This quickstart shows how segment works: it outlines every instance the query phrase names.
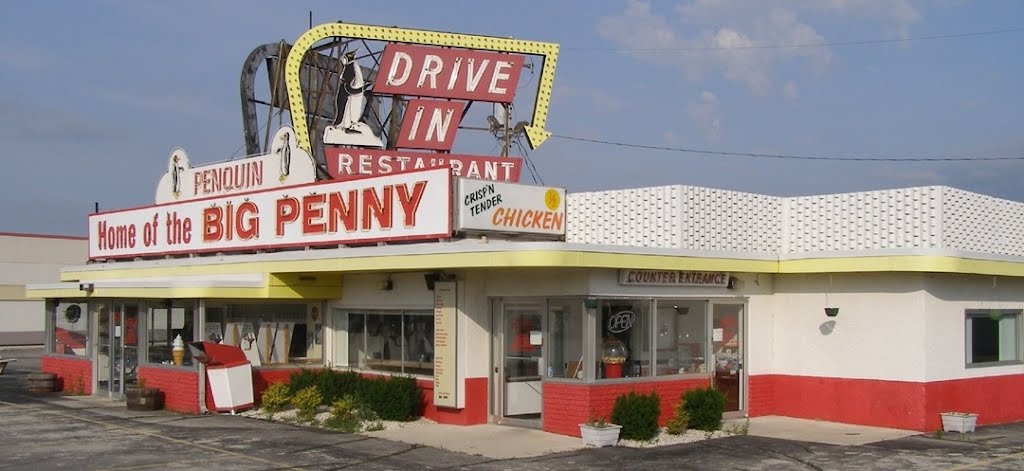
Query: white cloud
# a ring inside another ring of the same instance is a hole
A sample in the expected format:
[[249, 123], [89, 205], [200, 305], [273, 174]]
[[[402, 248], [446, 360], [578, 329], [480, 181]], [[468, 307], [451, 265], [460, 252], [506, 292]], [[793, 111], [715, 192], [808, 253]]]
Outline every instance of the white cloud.
[[906, 38], [910, 36], [910, 27], [922, 19], [921, 15], [908, 0], [832, 0], [822, 1], [818, 0], [807, 2], [808, 6], [816, 6], [824, 9], [828, 12], [835, 13], [848, 17], [855, 17], [884, 24], [890, 33], [900, 38]]
[[687, 104], [687, 113], [698, 129], [708, 141], [717, 142], [722, 138], [723, 131], [722, 126], [723, 122], [723, 118], [716, 95], [712, 92], [706, 90], [701, 92], [698, 98], [694, 100], [692, 98]]
[[[698, 80], [709, 74], [719, 75], [730, 81], [746, 85], [753, 93], [761, 95], [769, 92], [772, 87], [773, 70], [781, 63], [800, 60], [812, 65], [828, 64], [832, 57], [827, 48], [804, 48], [760, 49], [758, 45], [822, 43], [824, 39], [813, 27], [801, 21], [797, 14], [789, 9], [773, 7], [757, 2], [699, 0], [677, 6], [676, 11], [680, 21], [695, 27], [673, 26], [669, 17], [652, 11], [651, 3], [638, 0], [630, 0], [624, 12], [620, 15], [603, 19], [599, 26], [600, 34], [615, 42], [635, 56], [644, 60], [667, 63], [682, 69], [691, 80]], [[718, 25], [712, 28], [698, 26], [707, 24]]]
[[624, 51], [641, 60], [669, 65], [680, 69], [688, 79], [698, 82], [709, 76], [718, 77], [744, 85], [754, 94], [763, 95], [779, 89], [773, 84], [777, 70], [786, 67], [801, 67], [807, 72], [822, 72], [832, 61], [832, 51], [827, 47], [760, 47], [764, 46], [824, 44], [829, 40], [806, 18], [864, 22], [889, 30], [905, 38], [911, 25], [921, 20], [921, 14], [906, 0], [780, 0], [769, 2], [758, 0], [692, 0], [676, 4], [674, 11], [655, 11], [654, 7], [662, 5], [643, 0], [629, 0], [621, 14], [602, 19], [597, 26], [599, 34], [612, 41]]

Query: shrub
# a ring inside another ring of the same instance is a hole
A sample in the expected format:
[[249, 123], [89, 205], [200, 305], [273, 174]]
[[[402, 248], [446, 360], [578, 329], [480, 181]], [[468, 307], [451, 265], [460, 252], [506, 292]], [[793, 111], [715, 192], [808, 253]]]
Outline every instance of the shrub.
[[290, 394], [294, 394], [301, 390], [317, 384], [322, 373], [322, 370], [304, 369], [294, 372], [290, 375], [290, 380], [288, 384]]
[[300, 420], [311, 421], [315, 418], [317, 407], [322, 403], [322, 396], [316, 386], [309, 386], [295, 393], [292, 398], [292, 404], [298, 411], [298, 416]]
[[291, 393], [288, 384], [279, 382], [270, 384], [264, 391], [261, 397], [261, 404], [263, 409], [271, 415], [284, 409], [284, 407], [291, 403]]
[[378, 414], [381, 419], [386, 420], [406, 421], [412, 420], [421, 415], [422, 392], [412, 377], [393, 376], [389, 377], [380, 377], [367, 381], [361, 395], [367, 402], [372, 410]]
[[309, 387], [316, 387], [321, 395], [321, 404], [333, 406], [338, 400], [351, 396], [368, 407], [382, 419], [404, 421], [417, 419], [422, 413], [422, 391], [412, 377], [398, 376], [366, 377], [357, 372], [349, 371], [328, 370], [302, 370], [291, 374], [290, 392], [294, 394]]
[[697, 430], [708, 431], [718, 430], [721, 426], [722, 417], [725, 405], [725, 395], [711, 387], [704, 389], [695, 389], [687, 391], [683, 394], [684, 409], [689, 416], [689, 427]]
[[359, 388], [360, 383], [365, 380], [359, 373], [351, 371], [346, 371], [342, 372], [331, 370], [325, 370], [318, 376], [316, 384], [322, 395], [324, 405], [331, 405], [336, 401], [348, 395], [358, 396]]
[[673, 435], [679, 435], [686, 431], [689, 426], [689, 413], [686, 411], [685, 400], [681, 400], [674, 409], [674, 416], [666, 423], [666, 432]]
[[622, 427], [620, 431], [620, 439], [651, 440], [658, 436], [658, 418], [660, 414], [660, 398], [656, 393], [644, 394], [631, 393], [619, 396], [616, 400], [612, 412], [612, 422]]
[[383, 429], [383, 425], [379, 417], [362, 401], [351, 395], [347, 395], [332, 403], [330, 416], [325, 422], [326, 426], [348, 433], [355, 433], [364, 430], [378, 430]]

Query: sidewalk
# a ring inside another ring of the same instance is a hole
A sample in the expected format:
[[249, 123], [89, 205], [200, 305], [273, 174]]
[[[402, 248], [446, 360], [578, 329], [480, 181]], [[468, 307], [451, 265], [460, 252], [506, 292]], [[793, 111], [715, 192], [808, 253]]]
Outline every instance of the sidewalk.
[[440, 424], [417, 420], [401, 428], [363, 433], [364, 435], [407, 443], [428, 446], [468, 454], [480, 455], [495, 459], [525, 458], [585, 448], [580, 438], [550, 433], [534, 429], [492, 424], [463, 426]]
[[[881, 441], [897, 439], [920, 434], [918, 431], [874, 427], [777, 416], [763, 416], [749, 419], [748, 434], [754, 436], [836, 445], [862, 445]], [[722, 429], [729, 430], [734, 427], [743, 427], [747, 419], [734, 419], [725, 421]]]

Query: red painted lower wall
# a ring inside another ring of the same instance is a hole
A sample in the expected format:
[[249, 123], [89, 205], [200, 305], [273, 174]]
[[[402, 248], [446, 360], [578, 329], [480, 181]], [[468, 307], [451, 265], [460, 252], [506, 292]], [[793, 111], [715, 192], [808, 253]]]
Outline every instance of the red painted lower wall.
[[1024, 390], [1024, 375], [1007, 375], [935, 382], [931, 383], [782, 375], [758, 375], [749, 377], [750, 416], [774, 415], [921, 431], [933, 431], [941, 427], [940, 413], [950, 411], [967, 411], [980, 414], [977, 422], [981, 425], [1012, 422], [1024, 420], [1024, 401], [1020, 401], [1020, 391]]
[[151, 366], [139, 366], [138, 371], [138, 377], [145, 380], [146, 387], [159, 389], [164, 395], [164, 408], [176, 412], [190, 414], [196, 414], [200, 413], [198, 394], [198, 373], [195, 369]]
[[86, 358], [44, 354], [41, 359], [41, 371], [57, 375], [57, 391], [74, 392], [89, 395], [93, 393], [92, 385], [93, 381], [92, 375], [93, 369], [92, 361]]
[[1024, 420], [1024, 401], [1020, 398], [1024, 390], [1024, 375], [1004, 375], [976, 378], [933, 382], [927, 383], [925, 387], [927, 398], [924, 407], [926, 420], [923, 430], [934, 431], [941, 427], [940, 413], [953, 411], [979, 413], [978, 424], [983, 425], [1015, 422]]
[[710, 386], [710, 378], [698, 378], [696, 379], [666, 380], [635, 383], [590, 384], [563, 382], [544, 382], [542, 398], [542, 429], [549, 432], [580, 437], [579, 425], [592, 416], [603, 416], [610, 417], [616, 398], [620, 395], [634, 391], [640, 393], [656, 392], [661, 397], [659, 424], [663, 425], [671, 418], [682, 395], [687, 390]]
[[465, 409], [452, 409], [435, 406], [433, 402], [434, 385], [432, 380], [423, 379], [418, 381], [419, 386], [423, 389], [424, 395], [423, 403], [424, 417], [439, 423], [459, 425], [471, 425], [488, 423], [488, 378], [465, 378]]

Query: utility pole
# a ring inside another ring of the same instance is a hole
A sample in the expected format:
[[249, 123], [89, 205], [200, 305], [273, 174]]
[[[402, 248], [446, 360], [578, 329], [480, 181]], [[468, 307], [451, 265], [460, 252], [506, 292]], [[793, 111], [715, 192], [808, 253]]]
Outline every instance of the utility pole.
[[509, 157], [511, 135], [510, 130], [510, 104], [500, 104], [504, 110], [504, 118], [502, 124], [503, 129], [502, 136], [502, 157]]

